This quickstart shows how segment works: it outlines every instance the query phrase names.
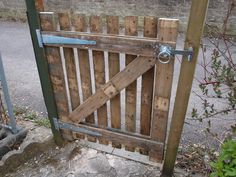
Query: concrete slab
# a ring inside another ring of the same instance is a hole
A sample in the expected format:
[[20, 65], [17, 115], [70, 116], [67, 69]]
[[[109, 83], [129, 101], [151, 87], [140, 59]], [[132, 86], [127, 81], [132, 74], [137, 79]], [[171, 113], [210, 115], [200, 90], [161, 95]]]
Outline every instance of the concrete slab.
[[[4, 156], [0, 164], [0, 177], [53, 177], [130, 177], [153, 177], [160, 176], [160, 165], [153, 163], [148, 163], [146, 159], [135, 153], [126, 152], [123, 150], [114, 150], [111, 146], [109, 147], [85, 141], [77, 141], [66, 144], [64, 147], [60, 148], [54, 145], [50, 129], [36, 126], [30, 122], [26, 122], [29, 132], [25, 140], [17, 151], [13, 151]], [[176, 173], [179, 176], [184, 175], [183, 171]], [[118, 157], [119, 156], [126, 156], [126, 158]], [[107, 148], [106, 152], [101, 152], [105, 150], [105, 147]], [[134, 160], [128, 160], [127, 158], [132, 159]], [[136, 162], [140, 160], [142, 162]]]
[[38, 154], [42, 153], [50, 147], [54, 146], [54, 143], [50, 129], [48, 129], [44, 127], [38, 127], [33, 124], [29, 122], [24, 122], [24, 126], [27, 126], [28, 132], [28, 133], [22, 144], [19, 146], [18, 150], [15, 150], [11, 151], [4, 155], [0, 162], [0, 172], [1, 170], [0, 176], [11, 171], [15, 170], [15, 168]]

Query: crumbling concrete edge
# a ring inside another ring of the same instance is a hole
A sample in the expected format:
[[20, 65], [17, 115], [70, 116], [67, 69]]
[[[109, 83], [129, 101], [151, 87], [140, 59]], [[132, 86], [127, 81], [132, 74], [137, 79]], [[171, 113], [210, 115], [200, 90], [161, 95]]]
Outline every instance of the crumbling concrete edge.
[[[54, 142], [53, 138], [51, 134], [46, 134], [47, 136], [42, 137], [38, 138], [31, 135], [37, 133], [37, 131], [33, 131], [33, 132], [28, 134], [24, 141], [21, 145], [19, 149], [20, 150], [14, 150], [8, 153], [4, 156], [0, 162], [0, 170], [1, 172], [0, 177], [3, 176], [8, 173], [13, 171], [19, 166], [22, 164], [26, 163], [26, 162], [39, 154], [41, 154], [48, 150], [48, 149], [53, 147], [56, 146]], [[39, 129], [39, 131], [43, 131], [41, 127], [38, 127], [34, 129]]]

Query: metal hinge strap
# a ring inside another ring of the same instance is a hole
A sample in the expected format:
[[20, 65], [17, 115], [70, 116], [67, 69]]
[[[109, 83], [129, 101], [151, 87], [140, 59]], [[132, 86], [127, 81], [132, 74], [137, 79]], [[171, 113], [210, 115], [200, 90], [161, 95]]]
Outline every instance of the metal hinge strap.
[[90, 40], [85, 40], [74, 38], [65, 37], [57, 36], [42, 34], [41, 33], [39, 29], [36, 29], [36, 34], [38, 39], [38, 43], [40, 47], [43, 47], [43, 44], [58, 44], [65, 45], [69, 44], [76, 45], [95, 45], [96, 43], [96, 41]]
[[98, 137], [103, 136], [99, 133], [85, 128], [78, 127], [72, 124], [66, 123], [65, 123], [61, 121], [56, 118], [53, 118], [54, 124], [54, 125], [57, 130], [62, 129], [70, 130], [76, 132], [85, 134]]

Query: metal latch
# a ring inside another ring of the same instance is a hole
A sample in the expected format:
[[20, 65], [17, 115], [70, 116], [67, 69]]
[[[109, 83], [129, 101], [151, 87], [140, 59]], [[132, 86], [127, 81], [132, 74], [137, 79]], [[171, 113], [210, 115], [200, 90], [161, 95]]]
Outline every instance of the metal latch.
[[83, 127], [78, 127], [72, 124], [66, 123], [63, 122], [56, 118], [53, 118], [54, 125], [57, 130], [62, 129], [70, 130], [76, 132], [85, 134], [93, 136], [97, 136], [98, 137], [103, 136], [98, 132], [96, 132]]
[[192, 60], [193, 54], [193, 48], [191, 47], [190, 46], [188, 50], [181, 50], [173, 49], [173, 48], [169, 46], [161, 45], [159, 48], [159, 52], [157, 58], [161, 63], [166, 64], [170, 62], [171, 57], [172, 57], [177, 54], [180, 55], [187, 56], [187, 60], [190, 62]]
[[65, 37], [57, 36], [42, 34], [41, 33], [39, 29], [36, 29], [36, 33], [38, 41], [39, 46], [42, 47], [43, 47], [43, 44], [58, 44], [62, 45], [64, 44], [67, 45], [65, 44], [79, 45], [77, 44], [82, 45], [95, 45], [96, 43], [96, 41], [89, 40], [85, 40], [74, 38]]

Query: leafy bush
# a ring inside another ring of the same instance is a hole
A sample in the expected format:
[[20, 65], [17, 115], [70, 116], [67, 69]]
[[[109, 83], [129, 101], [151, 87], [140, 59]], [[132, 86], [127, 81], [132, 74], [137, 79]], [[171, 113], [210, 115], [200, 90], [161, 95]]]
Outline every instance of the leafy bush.
[[[212, 50], [210, 59], [206, 57], [206, 45], [202, 45], [203, 57], [203, 62], [199, 63], [203, 70], [203, 78], [197, 78], [201, 92], [196, 94], [201, 100], [203, 111], [199, 111], [195, 108], [193, 108], [192, 113], [192, 117], [202, 121], [207, 118], [210, 122], [209, 118], [215, 117], [217, 115], [225, 115], [236, 111], [236, 55], [234, 51], [236, 45], [235, 40], [230, 36], [225, 35], [227, 34], [228, 21], [236, 7], [236, 3], [234, 0], [230, 0], [228, 10], [223, 24], [222, 29], [218, 28], [209, 28], [208, 37], [206, 38], [210, 45], [209, 45]], [[224, 106], [220, 107], [220, 108], [215, 106], [215, 100], [211, 101], [208, 100], [213, 98], [217, 98], [219, 102], [224, 103]]]
[[210, 176], [213, 177], [236, 177], [236, 141], [234, 140], [228, 140], [222, 145], [220, 154], [216, 162], [211, 163], [212, 171], [213, 171]]

